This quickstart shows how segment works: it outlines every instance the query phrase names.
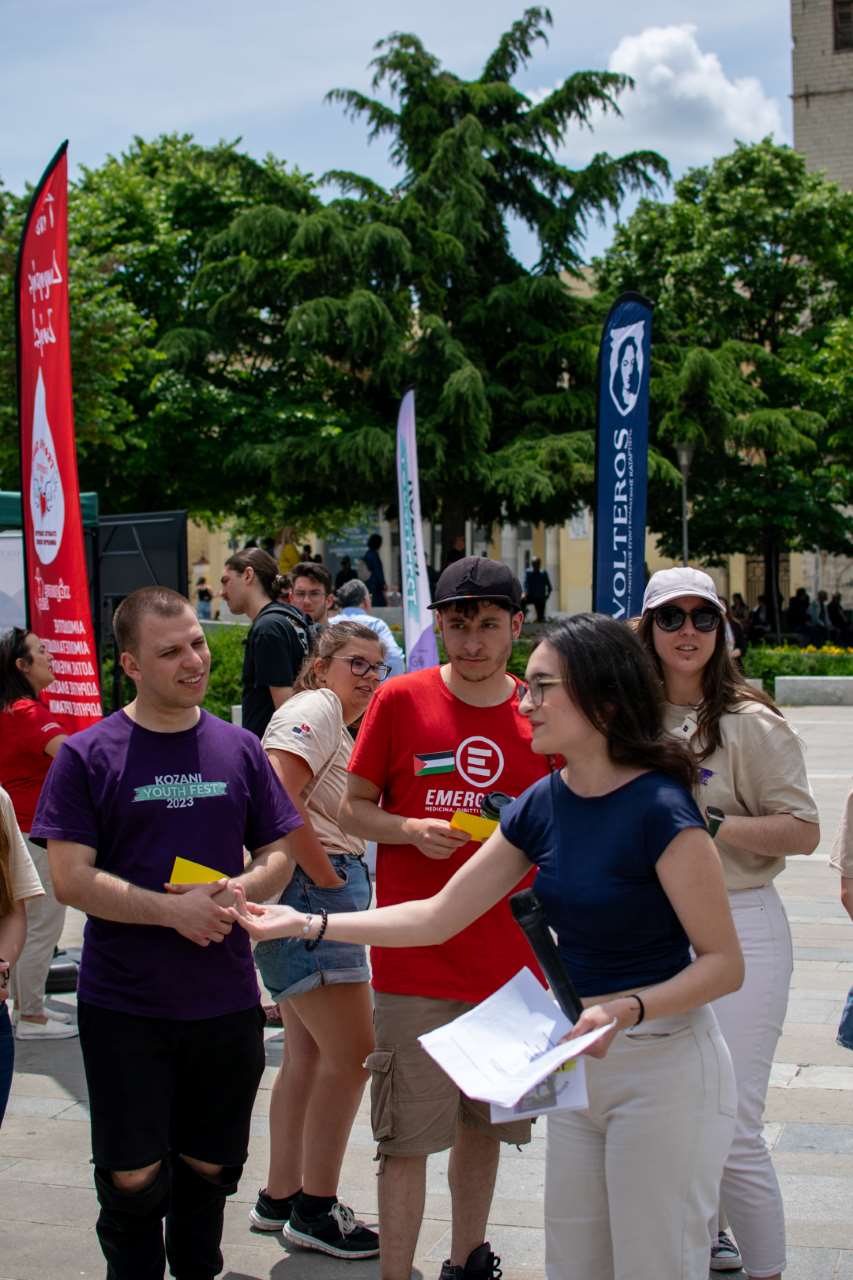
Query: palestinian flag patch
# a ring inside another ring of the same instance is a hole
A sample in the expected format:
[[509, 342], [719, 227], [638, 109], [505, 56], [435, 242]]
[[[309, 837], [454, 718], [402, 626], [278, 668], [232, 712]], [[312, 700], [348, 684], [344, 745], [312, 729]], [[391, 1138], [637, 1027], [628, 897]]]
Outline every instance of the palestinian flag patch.
[[414, 776], [426, 776], [453, 773], [455, 769], [455, 752], [451, 750], [426, 753], [416, 753], [413, 758]]

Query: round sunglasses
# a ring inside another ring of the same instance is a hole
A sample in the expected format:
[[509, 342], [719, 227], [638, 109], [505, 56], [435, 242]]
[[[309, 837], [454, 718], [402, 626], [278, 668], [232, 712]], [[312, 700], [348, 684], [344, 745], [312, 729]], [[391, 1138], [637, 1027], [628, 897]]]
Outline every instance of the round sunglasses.
[[700, 606], [688, 611], [676, 605], [664, 605], [654, 611], [654, 624], [661, 630], [668, 633], [675, 632], [681, 629], [688, 617], [696, 631], [702, 633], [710, 633], [717, 629], [721, 620], [721, 615], [719, 611], [711, 606]]

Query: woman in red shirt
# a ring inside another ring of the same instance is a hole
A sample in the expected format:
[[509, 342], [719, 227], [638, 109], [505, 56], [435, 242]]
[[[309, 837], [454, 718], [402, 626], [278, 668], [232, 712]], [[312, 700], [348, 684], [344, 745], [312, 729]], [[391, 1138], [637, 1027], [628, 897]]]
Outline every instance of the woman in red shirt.
[[17, 1039], [58, 1039], [77, 1035], [76, 1028], [55, 1013], [47, 1016], [44, 1007], [44, 988], [57, 941], [62, 933], [65, 911], [53, 893], [46, 851], [33, 844], [28, 837], [41, 789], [52, 760], [67, 736], [64, 728], [40, 699], [41, 694], [54, 680], [52, 659], [43, 642], [33, 633], [14, 627], [0, 635], [0, 783], [12, 799], [15, 815], [44, 888], [44, 895], [27, 902], [27, 940], [11, 978], [17, 1025]]

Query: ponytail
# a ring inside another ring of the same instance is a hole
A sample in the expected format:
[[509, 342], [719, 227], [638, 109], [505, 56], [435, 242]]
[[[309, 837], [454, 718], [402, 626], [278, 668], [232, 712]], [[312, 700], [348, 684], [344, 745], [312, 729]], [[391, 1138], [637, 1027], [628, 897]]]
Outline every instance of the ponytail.
[[269, 553], [258, 547], [246, 548], [234, 554], [226, 560], [225, 567], [241, 574], [248, 568], [252, 568], [256, 578], [267, 596], [274, 601], [288, 585], [288, 576], [280, 573], [276, 561]]

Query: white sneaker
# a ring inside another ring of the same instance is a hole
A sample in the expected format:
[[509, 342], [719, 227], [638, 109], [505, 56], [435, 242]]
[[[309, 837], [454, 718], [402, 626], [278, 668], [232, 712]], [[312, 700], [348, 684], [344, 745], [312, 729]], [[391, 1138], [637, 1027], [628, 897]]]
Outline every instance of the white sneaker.
[[50, 1020], [66, 1024], [70, 1024], [74, 1021], [72, 1015], [69, 1011], [55, 1007], [47, 1007], [45, 1011], [47, 1016]]
[[724, 1272], [741, 1270], [742, 1266], [742, 1259], [736, 1244], [726, 1232], [719, 1231], [716, 1243], [711, 1247], [710, 1266], [711, 1271]]
[[77, 1037], [78, 1033], [76, 1025], [72, 1025], [49, 1017], [46, 1023], [34, 1022], [21, 1019], [16, 1023], [15, 1034], [17, 1040], [52, 1040]]

